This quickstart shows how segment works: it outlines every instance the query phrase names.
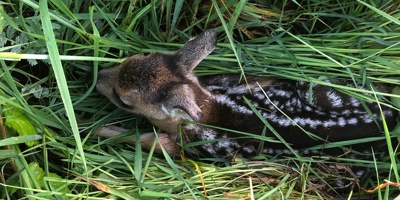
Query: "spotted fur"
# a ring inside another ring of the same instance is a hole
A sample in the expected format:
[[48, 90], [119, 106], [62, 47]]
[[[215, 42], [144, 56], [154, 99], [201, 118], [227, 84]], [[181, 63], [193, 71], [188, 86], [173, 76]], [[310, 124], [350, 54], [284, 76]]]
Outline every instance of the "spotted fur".
[[[182, 142], [188, 144], [193, 142], [206, 141], [201, 144], [186, 150], [190, 152], [213, 157], [230, 157], [234, 155], [249, 157], [261, 152], [273, 154], [278, 153], [290, 153], [287, 147], [278, 140], [273, 132], [275, 131], [288, 143], [295, 149], [302, 149], [316, 145], [331, 142], [356, 139], [381, 135], [382, 122], [380, 110], [377, 103], [371, 101], [362, 103], [359, 99], [345, 94], [330, 87], [299, 81], [276, 79], [254, 76], [247, 76], [247, 83], [241, 81], [237, 75], [217, 75], [198, 78], [193, 74], [193, 70], [201, 60], [214, 50], [216, 42], [216, 35], [213, 30], [209, 30], [186, 43], [177, 53], [173, 54], [154, 53], [147, 56], [132, 56], [120, 65], [113, 68], [100, 70], [96, 87], [99, 92], [107, 97], [119, 107], [129, 112], [145, 116], [151, 123], [163, 131], [158, 144], [165, 147], [171, 156], [177, 153], [176, 143]], [[395, 126], [397, 115], [397, 110], [382, 105], [382, 112], [390, 129]], [[155, 137], [148, 133], [140, 139], [145, 148], [150, 149]], [[99, 135], [109, 137], [116, 134], [110, 134], [110, 128], [106, 127], [99, 131]], [[383, 92], [390, 92], [390, 87], [378, 83], [377, 88]], [[352, 87], [351, 83], [344, 80], [338, 80], [338, 84]], [[158, 145], [156, 152], [161, 153], [161, 149]], [[268, 126], [263, 122], [260, 116], [267, 121]], [[258, 139], [264, 134], [262, 141]], [[248, 133], [255, 135], [250, 137]], [[302, 153], [307, 154], [307, 150]]]

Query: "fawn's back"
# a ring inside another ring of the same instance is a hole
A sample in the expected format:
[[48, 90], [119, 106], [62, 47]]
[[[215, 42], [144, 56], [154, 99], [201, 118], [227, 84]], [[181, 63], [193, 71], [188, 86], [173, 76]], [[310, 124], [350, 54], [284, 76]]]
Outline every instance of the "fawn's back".
[[[216, 42], [216, 35], [213, 30], [209, 30], [186, 43], [179, 51], [174, 54], [153, 53], [147, 56], [132, 56], [117, 67], [106, 69], [100, 71], [96, 87], [99, 92], [107, 97], [117, 106], [129, 112], [145, 116], [153, 124], [165, 132], [167, 142], [160, 141], [161, 145], [174, 145], [170, 141], [178, 142], [182, 139], [184, 143], [206, 141], [193, 148], [205, 156], [221, 157], [230, 156], [236, 153], [246, 157], [255, 155], [261, 151], [260, 147], [264, 147], [264, 152], [272, 153], [277, 149], [288, 149], [276, 136], [276, 133], [296, 149], [300, 149], [328, 142], [341, 141], [381, 135], [382, 131], [382, 113], [389, 128], [392, 129], [396, 123], [397, 111], [384, 105], [380, 111], [378, 104], [374, 102], [363, 102], [329, 87], [315, 84], [311, 85], [307, 82], [268, 78], [255, 76], [247, 76], [247, 83], [241, 81], [237, 75], [216, 75], [197, 78], [193, 72], [198, 63], [214, 49]], [[376, 88], [382, 92], [390, 92], [391, 88], [382, 84], [377, 84]], [[352, 87], [352, 83], [338, 80], [339, 84]], [[146, 135], [141, 143], [150, 143], [147, 138], [155, 139]], [[260, 138], [265, 142], [261, 145]]]

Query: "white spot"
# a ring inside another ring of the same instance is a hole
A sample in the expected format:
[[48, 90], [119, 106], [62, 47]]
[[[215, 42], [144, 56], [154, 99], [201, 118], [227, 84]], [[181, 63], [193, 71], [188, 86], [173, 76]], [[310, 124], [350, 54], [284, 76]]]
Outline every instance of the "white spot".
[[273, 94], [270, 90], [266, 91], [265, 92], [268, 97], [273, 97], [274, 96], [274, 92]]
[[358, 123], [358, 119], [354, 117], [347, 120], [347, 122], [348, 124], [355, 125]]
[[283, 153], [287, 155], [292, 155], [293, 154], [290, 150], [286, 149], [285, 150], [284, 148]]
[[342, 187], [346, 186], [345, 185], [345, 183], [343, 182], [344, 181], [340, 179], [335, 181], [337, 186]]
[[274, 155], [274, 150], [271, 148], [265, 148], [264, 150], [263, 148], [263, 153], [272, 155], [273, 153]]
[[320, 154], [320, 151], [318, 150], [312, 150], [311, 153], [314, 154]]
[[364, 123], [371, 123], [373, 121], [371, 117], [370, 117], [368, 113], [365, 114], [360, 116], [361, 120], [362, 119]]
[[255, 97], [259, 100], [261, 100], [266, 99], [265, 95], [263, 93], [257, 92], [258, 93], [254, 93], [254, 97]]
[[292, 120], [295, 122], [295, 123], [300, 125], [303, 126], [301, 123], [305, 121], [301, 118], [299, 117], [297, 117]]
[[308, 111], [313, 111], [313, 108], [310, 106], [305, 106], [305, 110]]
[[207, 151], [210, 155], [216, 155], [216, 153], [215, 149], [212, 145], [212, 143], [205, 143], [207, 144], [203, 144], [202, 147], [203, 149]]
[[201, 136], [202, 140], [212, 140], [216, 139], [216, 135], [217, 135], [216, 131], [215, 131], [211, 129], [207, 129], [202, 131], [202, 135]]
[[230, 154], [237, 150], [237, 149], [241, 147], [240, 146], [237, 142], [238, 141], [230, 140], [221, 140], [223, 141], [218, 141], [215, 146], [218, 150], [220, 150], [224, 149], [226, 153], [226, 154]]
[[274, 113], [269, 113], [263, 112], [262, 114], [264, 118], [274, 122], [277, 121], [277, 119], [276, 121], [277, 115]]
[[239, 104], [236, 102], [232, 100], [226, 95], [216, 95], [214, 96], [218, 103], [226, 105], [230, 108], [232, 109], [233, 113], [240, 113], [249, 115], [253, 114], [253, 111], [251, 109]]
[[318, 120], [314, 120], [310, 118], [303, 118], [297, 117], [293, 119], [293, 121], [303, 127], [307, 126], [308, 125], [309, 127], [314, 129], [318, 126], [323, 124], [322, 121]]
[[275, 100], [273, 100], [272, 103], [277, 106], [279, 106], [280, 102], [281, 101]]
[[332, 106], [333, 107], [338, 108], [343, 106], [343, 100], [337, 93], [333, 91], [329, 91], [327, 94], [327, 96]]
[[341, 116], [338, 120], [338, 125], [342, 127], [344, 127], [346, 124], [346, 120], [342, 117]]
[[328, 127], [336, 126], [338, 124], [336, 122], [331, 119], [329, 120], [324, 122], [323, 126], [327, 128]]
[[306, 82], [304, 81], [300, 81], [299, 80], [298, 85], [301, 86], [305, 85]]
[[218, 90], [222, 90], [224, 88], [220, 86], [210, 85], [206, 87], [208, 88], [207, 89], [210, 91]]
[[261, 91], [262, 91], [260, 87], [256, 86], [252, 86], [253, 92], [254, 93], [261, 93]]
[[337, 118], [337, 114], [338, 115], [340, 114], [336, 111], [331, 111], [330, 113], [330, 117], [333, 118]]
[[325, 115], [328, 114], [320, 110], [315, 110], [315, 113], [319, 115]]
[[350, 101], [352, 106], [355, 107], [356, 107], [360, 106], [361, 102], [357, 99], [353, 97], [351, 97]]
[[389, 117], [393, 115], [393, 114], [392, 110], [383, 110], [383, 113], [385, 117]]
[[268, 120], [268, 121], [273, 123], [278, 124], [281, 126], [285, 127], [292, 126], [294, 125], [292, 121], [288, 118], [284, 116], [278, 116], [274, 113], [263, 113], [263, 117]]
[[290, 98], [292, 94], [290, 91], [276, 89], [271, 91], [277, 96], [279, 96], [285, 98]]
[[365, 173], [365, 171], [364, 170], [360, 170], [356, 172], [356, 176], [357, 178], [361, 178]]
[[219, 148], [225, 148], [229, 147], [229, 144], [232, 143], [228, 140], [220, 140], [222, 141], [218, 141], [216, 146]]
[[249, 93], [249, 91], [247, 85], [243, 85], [235, 87], [230, 87], [226, 88], [227, 92], [227, 94], [245, 94]]
[[292, 103], [293, 105], [297, 105], [298, 107], [302, 107], [302, 103], [299, 98], [293, 98]]
[[310, 128], [316, 129], [318, 125], [319, 126], [323, 124], [322, 121], [318, 120], [313, 120], [309, 118], [307, 118], [306, 122], [309, 124]]
[[259, 104], [256, 102], [252, 102], [252, 105], [255, 107], [259, 107]]
[[255, 151], [253, 149], [247, 146], [246, 146], [242, 148], [242, 150], [248, 153], [252, 153]]
[[284, 127], [288, 127], [288, 126], [292, 125], [292, 123], [289, 119], [285, 118], [280, 118], [282, 119], [278, 120], [278, 124]]
[[347, 115], [351, 114], [351, 111], [349, 110], [343, 110], [341, 114], [343, 115]]

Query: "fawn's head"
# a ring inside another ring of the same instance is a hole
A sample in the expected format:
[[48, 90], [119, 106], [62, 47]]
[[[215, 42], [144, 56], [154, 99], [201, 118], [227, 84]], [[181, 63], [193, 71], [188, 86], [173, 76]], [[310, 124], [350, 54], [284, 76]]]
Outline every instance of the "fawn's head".
[[174, 54], [169, 54], [153, 53], [146, 56], [136, 55], [132, 56], [116, 67], [99, 71], [96, 87], [97, 91], [109, 98], [112, 103], [129, 112], [143, 115], [149, 118], [156, 119], [163, 119], [170, 117], [177, 119], [185, 119], [198, 121], [202, 117], [202, 112], [196, 102], [195, 93], [202, 90], [198, 83], [197, 78], [193, 75], [193, 70], [198, 64], [203, 59], [215, 49], [216, 39], [216, 33], [212, 30], [208, 30], [190, 41]]

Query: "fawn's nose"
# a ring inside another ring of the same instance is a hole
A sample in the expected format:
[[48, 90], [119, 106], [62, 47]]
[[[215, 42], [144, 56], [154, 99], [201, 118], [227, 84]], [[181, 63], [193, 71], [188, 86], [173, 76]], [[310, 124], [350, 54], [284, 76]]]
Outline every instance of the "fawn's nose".
[[88, 73], [86, 77], [86, 83], [89, 87], [90, 86], [95, 83], [97, 86], [100, 83], [104, 82], [104, 79], [107, 79], [107, 73], [105, 72], [106, 70], [102, 69], [104, 70], [99, 70], [98, 72], [94, 72], [94, 71]]

